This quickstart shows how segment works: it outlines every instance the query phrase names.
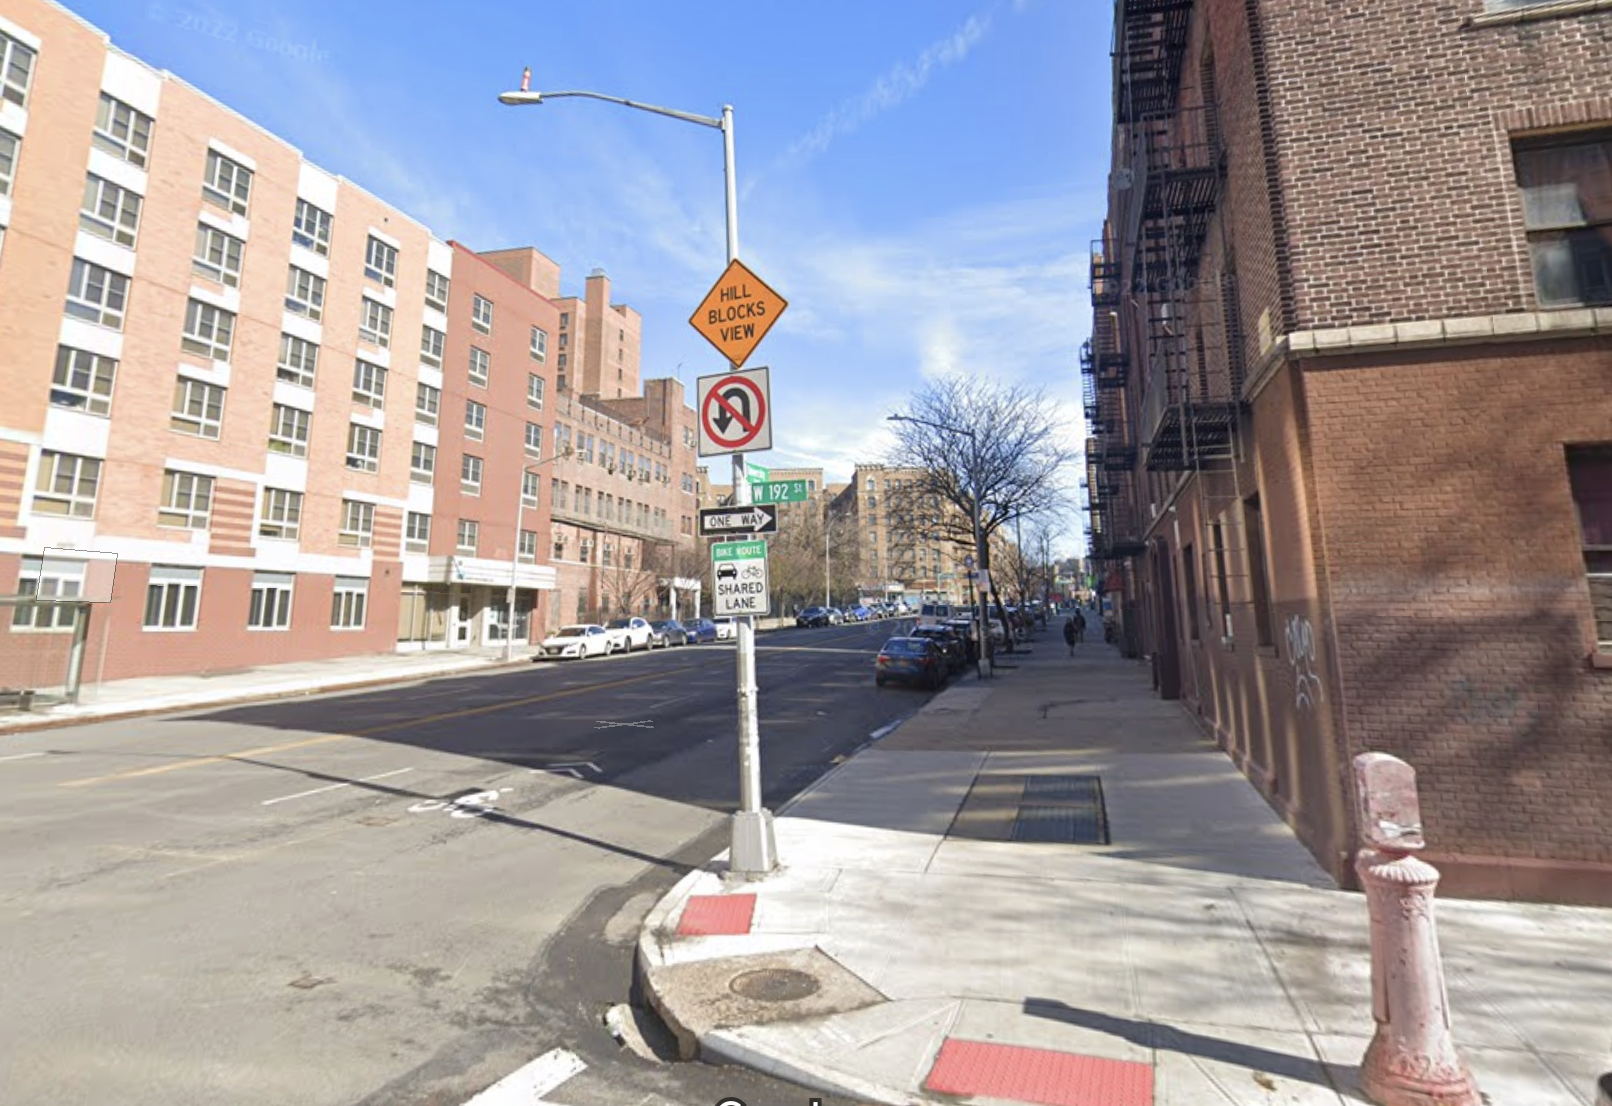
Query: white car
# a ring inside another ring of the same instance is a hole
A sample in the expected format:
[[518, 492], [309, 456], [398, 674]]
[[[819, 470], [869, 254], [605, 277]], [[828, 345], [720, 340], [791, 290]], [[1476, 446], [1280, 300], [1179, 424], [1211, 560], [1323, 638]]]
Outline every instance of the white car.
[[545, 659], [584, 659], [591, 656], [607, 656], [612, 650], [611, 640], [604, 626], [596, 624], [575, 624], [562, 627], [543, 641], [539, 648], [538, 657]]
[[737, 622], [733, 616], [719, 616], [712, 619], [716, 627], [717, 641], [736, 640], [738, 635], [737, 630]]
[[610, 641], [612, 651], [629, 653], [634, 651], [651, 649], [654, 634], [652, 626], [645, 618], [635, 617], [613, 619], [605, 625], [605, 629]]

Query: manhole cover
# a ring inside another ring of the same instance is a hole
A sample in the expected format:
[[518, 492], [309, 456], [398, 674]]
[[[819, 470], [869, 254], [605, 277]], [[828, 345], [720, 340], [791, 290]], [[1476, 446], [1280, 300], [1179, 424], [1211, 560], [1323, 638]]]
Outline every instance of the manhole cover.
[[804, 972], [788, 969], [762, 969], [743, 973], [733, 978], [729, 985], [732, 992], [746, 998], [767, 1002], [782, 1002], [802, 999], [817, 993], [822, 985], [814, 976]]

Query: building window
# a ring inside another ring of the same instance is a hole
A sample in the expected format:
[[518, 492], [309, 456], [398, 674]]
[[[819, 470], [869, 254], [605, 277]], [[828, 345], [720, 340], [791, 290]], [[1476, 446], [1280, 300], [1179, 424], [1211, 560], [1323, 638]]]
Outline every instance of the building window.
[[359, 338], [381, 348], [389, 348], [393, 314], [392, 309], [374, 300], [364, 297], [362, 302]]
[[433, 479], [435, 469], [436, 447], [427, 443], [413, 442], [411, 452], [411, 482], [429, 485]]
[[205, 223], [198, 223], [195, 250], [193, 257], [193, 272], [227, 286], [238, 287], [240, 280], [244, 242]]
[[230, 360], [235, 318], [233, 313], [195, 299], [190, 299], [187, 305], [185, 325], [181, 344], [184, 351], [213, 361], [226, 362]]
[[354, 378], [352, 395], [355, 401], [377, 408], [383, 407], [386, 388], [387, 370], [381, 366], [360, 359], [355, 362]]
[[559, 376], [559, 385], [563, 391], [564, 386], [563, 381], [567, 368], [568, 356], [564, 353], [559, 353], [557, 361], [557, 372]]
[[444, 313], [448, 311], [448, 304], [450, 283], [449, 278], [434, 270], [428, 270], [427, 275], [425, 301], [428, 306]]
[[562, 332], [559, 336], [559, 349], [563, 351], [568, 349], [568, 334]]
[[10, 196], [15, 178], [16, 157], [20, 139], [8, 132], [0, 129], [0, 196]]
[[91, 137], [94, 146], [141, 169], [147, 166], [153, 122], [152, 118], [103, 92], [99, 99], [96, 121]]
[[1271, 646], [1275, 640], [1268, 570], [1264, 539], [1262, 510], [1258, 494], [1244, 500], [1245, 533], [1248, 547], [1247, 555], [1258, 645]]
[[368, 580], [364, 578], [335, 577], [331, 615], [331, 628], [342, 630], [362, 630], [365, 626]]
[[538, 424], [527, 422], [525, 426], [525, 450], [528, 456], [536, 458], [542, 458], [543, 428]]
[[[80, 229], [128, 248], [135, 248], [143, 199], [136, 193], [90, 173], [87, 177], [79, 217]], [[9, 181], [11, 175], [4, 147], [6, 136], [0, 131], [0, 184]], [[9, 193], [9, 187], [0, 186], [0, 194]]]
[[153, 565], [150, 571], [143, 625], [147, 630], [191, 630], [196, 629], [202, 571], [198, 568]]
[[1218, 605], [1222, 623], [1224, 639], [1229, 641], [1233, 638], [1225, 541], [1225, 523], [1217, 520], [1210, 526]]
[[94, 518], [99, 478], [102, 464], [100, 459], [46, 450], [41, 452], [31, 509], [33, 513], [78, 518]]
[[0, 97], [23, 108], [27, 107], [28, 98], [36, 55], [34, 50], [0, 31]]
[[443, 365], [445, 333], [425, 324], [422, 328], [421, 363], [440, 370]]
[[479, 496], [481, 491], [483, 468], [482, 458], [466, 454], [462, 456], [461, 473], [461, 490], [465, 495]]
[[477, 551], [479, 542], [479, 525], [477, 521], [460, 519], [457, 524], [456, 545], [456, 552], [475, 555]]
[[198, 530], [208, 529], [214, 480], [210, 476], [167, 470], [163, 478], [161, 504], [158, 514], [158, 526]]
[[560, 319], [559, 324], [562, 330], [569, 326], [569, 313], [563, 312], [560, 315]]
[[332, 215], [306, 200], [298, 198], [293, 225], [292, 242], [323, 256], [329, 256], [332, 226]]
[[272, 409], [268, 451], [296, 457], [306, 457], [308, 450], [311, 416], [309, 412], [285, 405], [275, 404]]
[[520, 530], [518, 541], [518, 560], [525, 563], [535, 563], [537, 550], [537, 535], [535, 531]]
[[318, 345], [286, 333], [282, 333], [279, 358], [277, 365], [277, 379], [308, 388], [313, 388], [319, 350]]
[[74, 604], [48, 601], [75, 599], [82, 595], [83, 569], [81, 565], [68, 569], [38, 557], [25, 557], [21, 559], [18, 587], [18, 597], [43, 600], [37, 603], [16, 605], [11, 624], [13, 629], [53, 632], [72, 631], [75, 620], [76, 608]]
[[431, 517], [428, 513], [412, 512], [407, 513], [405, 527], [405, 551], [422, 553], [428, 552], [430, 539]]
[[535, 361], [542, 362], [546, 360], [548, 340], [547, 332], [540, 327], [534, 326], [531, 328], [530, 345], [530, 355]]
[[90, 262], [75, 258], [72, 267], [65, 311], [69, 316], [116, 330], [122, 329], [127, 307], [129, 278]]
[[289, 270], [285, 303], [286, 310], [314, 321], [321, 321], [326, 282], [322, 277], [292, 265]]
[[490, 374], [490, 353], [477, 347], [470, 347], [468, 378], [470, 383], [484, 388], [488, 385]]
[[226, 389], [203, 381], [182, 376], [177, 379], [170, 421], [171, 429], [205, 438], [216, 439], [221, 436], [222, 414]]
[[378, 472], [382, 432], [377, 429], [357, 423], [351, 423], [347, 447], [346, 464], [348, 468], [363, 472]]
[[538, 472], [528, 471], [522, 471], [521, 504], [528, 507], [537, 507], [539, 503], [540, 478]]
[[1194, 546], [1189, 543], [1182, 547], [1182, 555], [1187, 613], [1188, 636], [1191, 641], [1200, 641], [1199, 616], [1198, 577]]
[[536, 374], [529, 374], [527, 400], [528, 406], [537, 410], [542, 410], [545, 402], [546, 384], [545, 379]]
[[253, 175], [251, 170], [209, 148], [202, 194], [205, 200], [231, 213], [246, 216], [248, 212]]
[[291, 608], [294, 584], [294, 575], [290, 573], [270, 572], [255, 572], [253, 576], [248, 619], [249, 629], [272, 630], [287, 630], [290, 624]]
[[65, 346], [59, 346], [53, 376], [50, 403], [56, 406], [79, 410], [96, 415], [109, 416], [118, 362], [112, 358]]
[[439, 388], [422, 383], [417, 383], [415, 418], [417, 422], [423, 425], [437, 426], [441, 393]]
[[465, 417], [465, 435], [468, 440], [481, 441], [485, 438], [486, 406], [467, 399]]
[[1569, 447], [1567, 453], [1570, 486], [1580, 522], [1583, 554], [1591, 602], [1598, 653], [1612, 653], [1612, 444]]
[[472, 326], [477, 332], [490, 335], [493, 322], [493, 305], [491, 301], [477, 294], [473, 297], [472, 312]]
[[264, 488], [262, 505], [258, 528], [259, 537], [284, 540], [298, 540], [300, 532], [300, 519], [303, 501], [303, 493], [287, 489]]
[[338, 544], [343, 547], [360, 548], [370, 548], [373, 539], [374, 509], [373, 504], [344, 498], [342, 502], [341, 524], [338, 534]]
[[396, 248], [371, 235], [368, 239], [366, 251], [365, 274], [369, 279], [374, 280], [386, 287], [393, 287], [395, 283], [397, 252]]
[[1537, 296], [1543, 307], [1564, 307], [1612, 303], [1612, 133], [1602, 131], [1590, 136], [1566, 135], [1515, 143], [1514, 158]]

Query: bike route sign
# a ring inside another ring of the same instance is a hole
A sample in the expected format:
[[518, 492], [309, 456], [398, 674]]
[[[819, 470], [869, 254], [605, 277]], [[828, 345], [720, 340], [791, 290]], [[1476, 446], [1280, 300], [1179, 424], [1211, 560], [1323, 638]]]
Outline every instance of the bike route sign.
[[714, 543], [711, 548], [715, 580], [714, 614], [730, 616], [764, 615], [770, 612], [766, 543], [762, 541]]

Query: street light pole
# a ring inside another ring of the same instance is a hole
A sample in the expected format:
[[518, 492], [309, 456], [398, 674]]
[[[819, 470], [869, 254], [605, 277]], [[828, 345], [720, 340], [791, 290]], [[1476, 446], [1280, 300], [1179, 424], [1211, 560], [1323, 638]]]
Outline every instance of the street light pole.
[[[778, 866], [772, 813], [762, 807], [759, 730], [755, 668], [755, 629], [753, 615], [737, 618], [736, 693], [739, 717], [740, 802], [733, 819], [729, 861], [732, 871], [751, 876], [767, 875]], [[717, 129], [723, 134], [727, 260], [730, 264], [738, 258], [738, 225], [733, 112], [732, 105], [723, 105], [720, 117], [705, 116], [588, 91], [533, 92], [529, 88], [529, 69], [523, 74], [521, 90], [499, 94], [500, 103], [517, 106], [541, 104], [544, 100], [571, 97], [595, 99]], [[752, 504], [747, 478], [743, 453], [732, 454], [733, 505], [746, 508]]]

